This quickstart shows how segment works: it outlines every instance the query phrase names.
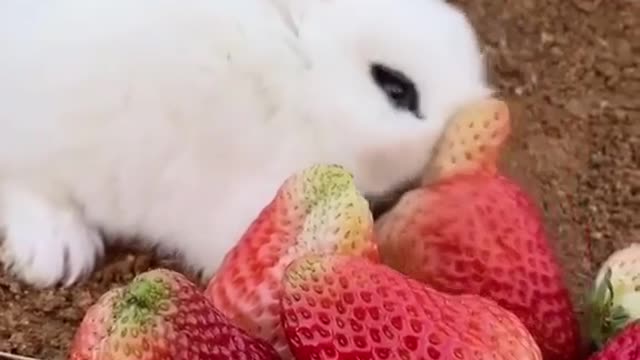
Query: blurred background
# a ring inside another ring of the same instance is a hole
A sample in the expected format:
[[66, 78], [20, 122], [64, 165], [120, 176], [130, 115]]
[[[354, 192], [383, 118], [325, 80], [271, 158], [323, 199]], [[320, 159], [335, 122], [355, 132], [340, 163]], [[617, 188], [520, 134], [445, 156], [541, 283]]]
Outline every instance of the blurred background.
[[[544, 212], [554, 246], [566, 272], [566, 279], [579, 313], [586, 292], [599, 265], [613, 250], [640, 239], [640, 0], [456, 0], [467, 12], [479, 33], [490, 69], [492, 83], [500, 90], [499, 96], [510, 103], [515, 129], [503, 167], [531, 192]], [[63, 359], [74, 332], [86, 309], [104, 292], [154, 265], [148, 257], [121, 252], [115, 256], [84, 286], [66, 290], [31, 291], [11, 280], [0, 270], [0, 350], [51, 360]]]

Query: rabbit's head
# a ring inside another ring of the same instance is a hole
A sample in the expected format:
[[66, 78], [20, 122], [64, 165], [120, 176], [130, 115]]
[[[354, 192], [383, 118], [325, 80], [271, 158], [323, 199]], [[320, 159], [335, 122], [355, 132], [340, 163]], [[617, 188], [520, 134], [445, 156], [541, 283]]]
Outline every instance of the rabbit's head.
[[325, 160], [344, 164], [354, 173], [356, 183], [370, 200], [392, 199], [420, 176], [430, 156], [431, 150], [446, 126], [447, 121], [458, 108], [466, 103], [488, 95], [492, 92], [486, 82], [484, 64], [473, 29], [463, 13], [441, 0], [271, 0], [279, 4], [283, 16], [298, 39], [297, 44], [307, 60], [306, 85], [299, 99], [305, 116], [313, 124], [314, 142], [324, 149]]

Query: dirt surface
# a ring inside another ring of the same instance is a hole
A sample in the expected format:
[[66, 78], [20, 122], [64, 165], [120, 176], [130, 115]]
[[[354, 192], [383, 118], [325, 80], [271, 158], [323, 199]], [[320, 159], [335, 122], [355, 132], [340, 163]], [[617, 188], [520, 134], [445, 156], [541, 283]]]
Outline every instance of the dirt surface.
[[[640, 91], [640, 2], [633, 0], [458, 0], [467, 10], [478, 30], [485, 48], [493, 82], [498, 88], [502, 97], [509, 100], [516, 125], [505, 165], [509, 172], [518, 179], [534, 194], [545, 213], [550, 232], [558, 240], [553, 243], [566, 271], [567, 283], [573, 293], [577, 311], [581, 309], [582, 300], [597, 267], [612, 251], [640, 238]], [[87, 307], [105, 291], [132, 278], [133, 274], [152, 266], [148, 259], [124, 254], [113, 259], [86, 284], [70, 289], [35, 291], [22, 286], [0, 272], [0, 350], [46, 359], [63, 359], [75, 329]]]

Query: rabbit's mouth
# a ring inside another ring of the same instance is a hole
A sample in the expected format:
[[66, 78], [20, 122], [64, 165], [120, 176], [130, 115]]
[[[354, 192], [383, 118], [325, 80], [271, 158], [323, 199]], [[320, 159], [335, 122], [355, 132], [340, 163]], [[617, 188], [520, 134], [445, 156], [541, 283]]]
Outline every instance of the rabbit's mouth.
[[419, 180], [411, 180], [413, 181], [408, 181], [393, 189], [382, 194], [372, 195], [367, 193], [364, 197], [369, 201], [369, 206], [375, 220], [394, 207], [405, 193], [419, 186], [420, 182]]

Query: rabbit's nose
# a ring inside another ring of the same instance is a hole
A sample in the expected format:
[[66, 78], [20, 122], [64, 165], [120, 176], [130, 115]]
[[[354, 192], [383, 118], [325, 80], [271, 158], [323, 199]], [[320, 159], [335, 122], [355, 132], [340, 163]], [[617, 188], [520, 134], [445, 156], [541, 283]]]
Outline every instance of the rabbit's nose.
[[370, 209], [375, 220], [395, 206], [403, 195], [408, 191], [417, 188], [420, 184], [420, 180], [411, 180], [413, 181], [408, 181], [382, 194], [375, 195], [365, 194], [365, 198], [368, 200]]
[[367, 197], [369, 204], [370, 210], [373, 216], [374, 220], [376, 220], [382, 215], [388, 211], [393, 208], [398, 201], [401, 196], [395, 196], [389, 195], [385, 195], [384, 197], [380, 196], [374, 197]]

